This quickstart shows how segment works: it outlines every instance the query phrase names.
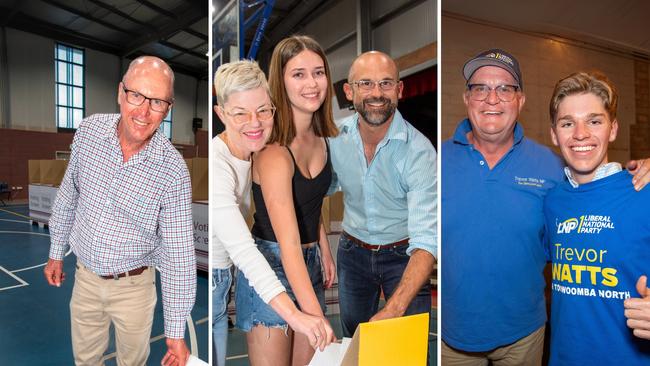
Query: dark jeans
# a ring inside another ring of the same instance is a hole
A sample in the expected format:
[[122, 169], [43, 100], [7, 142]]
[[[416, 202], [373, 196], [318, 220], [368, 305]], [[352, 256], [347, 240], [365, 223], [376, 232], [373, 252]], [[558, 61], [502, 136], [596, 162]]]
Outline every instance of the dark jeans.
[[[368, 321], [378, 310], [380, 291], [383, 290], [386, 300], [390, 298], [396, 289], [401, 279], [410, 257], [406, 253], [407, 245], [374, 251], [359, 247], [342, 234], [339, 241], [337, 257], [339, 280], [339, 293], [340, 315], [344, 337], [352, 337], [359, 323]], [[408, 307], [405, 315], [431, 312], [431, 289], [428, 281], [419, 291]]]

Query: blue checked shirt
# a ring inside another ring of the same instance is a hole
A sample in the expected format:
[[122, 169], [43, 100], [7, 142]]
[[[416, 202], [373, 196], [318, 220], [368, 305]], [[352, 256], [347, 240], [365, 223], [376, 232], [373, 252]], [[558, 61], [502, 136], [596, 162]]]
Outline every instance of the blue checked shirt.
[[196, 289], [196, 261], [194, 251], [191, 204], [191, 182], [185, 162], [170, 142], [158, 130], [143, 149], [124, 163], [117, 135], [118, 114], [97, 114], [83, 120], [74, 137], [69, 165], [57, 195], [49, 222], [51, 239], [49, 258], [62, 260], [69, 244], [80, 262], [98, 275], [113, 275], [144, 266], [156, 266], [160, 273], [166, 338], [184, 338], [185, 322], [194, 304]]
[[329, 141], [335, 177], [330, 194], [335, 188], [344, 191], [344, 217], [342, 225], [344, 230], [351, 235], [367, 243], [378, 245], [396, 242], [409, 237], [408, 254], [417, 249], [422, 249], [437, 257], [437, 197], [436, 152], [428, 139], [402, 118], [397, 110], [385, 137], [377, 146], [373, 160], [367, 165], [358, 125], [359, 121], [358, 113], [339, 122], [340, 135]]

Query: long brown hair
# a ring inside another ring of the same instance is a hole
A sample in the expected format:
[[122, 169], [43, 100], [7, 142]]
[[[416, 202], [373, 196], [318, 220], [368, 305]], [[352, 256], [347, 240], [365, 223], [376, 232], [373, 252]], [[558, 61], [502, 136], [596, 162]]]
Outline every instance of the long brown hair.
[[339, 134], [333, 119], [332, 109], [332, 96], [334, 92], [331, 82], [331, 74], [327, 59], [322, 48], [315, 40], [308, 36], [295, 35], [284, 39], [278, 43], [273, 52], [269, 70], [269, 86], [274, 103], [277, 109], [275, 122], [268, 143], [277, 143], [287, 147], [294, 139], [296, 132], [291, 105], [285, 88], [284, 77], [285, 67], [289, 60], [305, 50], [309, 50], [320, 56], [323, 61], [328, 82], [327, 92], [324, 101], [318, 110], [312, 116], [312, 127], [316, 135], [320, 137], [333, 137]]

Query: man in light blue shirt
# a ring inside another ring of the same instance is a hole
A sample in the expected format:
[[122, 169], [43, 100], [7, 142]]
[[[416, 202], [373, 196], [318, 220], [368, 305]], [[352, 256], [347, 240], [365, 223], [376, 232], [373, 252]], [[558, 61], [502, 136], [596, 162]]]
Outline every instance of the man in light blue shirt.
[[[387, 55], [380, 52], [372, 51], [361, 55], [353, 62], [344, 88], [347, 99], [353, 101], [357, 113], [339, 122], [340, 135], [330, 142], [333, 168], [338, 186], [344, 193], [344, 210], [343, 229], [338, 250], [340, 311], [344, 336], [351, 337], [359, 323], [431, 311], [431, 299], [429, 278], [433, 270], [437, 248], [437, 235], [436, 152], [428, 139], [402, 118], [396, 107], [403, 89], [395, 62]], [[388, 301], [383, 309], [377, 313], [381, 290]]]

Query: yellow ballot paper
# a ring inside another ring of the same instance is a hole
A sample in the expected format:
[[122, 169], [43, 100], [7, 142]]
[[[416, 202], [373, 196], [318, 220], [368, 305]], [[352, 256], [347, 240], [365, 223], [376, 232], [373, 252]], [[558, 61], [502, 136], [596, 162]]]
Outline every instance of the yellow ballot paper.
[[341, 366], [422, 366], [426, 364], [428, 341], [428, 334], [429, 312], [415, 315], [372, 322], [362, 323], [358, 326], [342, 361]]

